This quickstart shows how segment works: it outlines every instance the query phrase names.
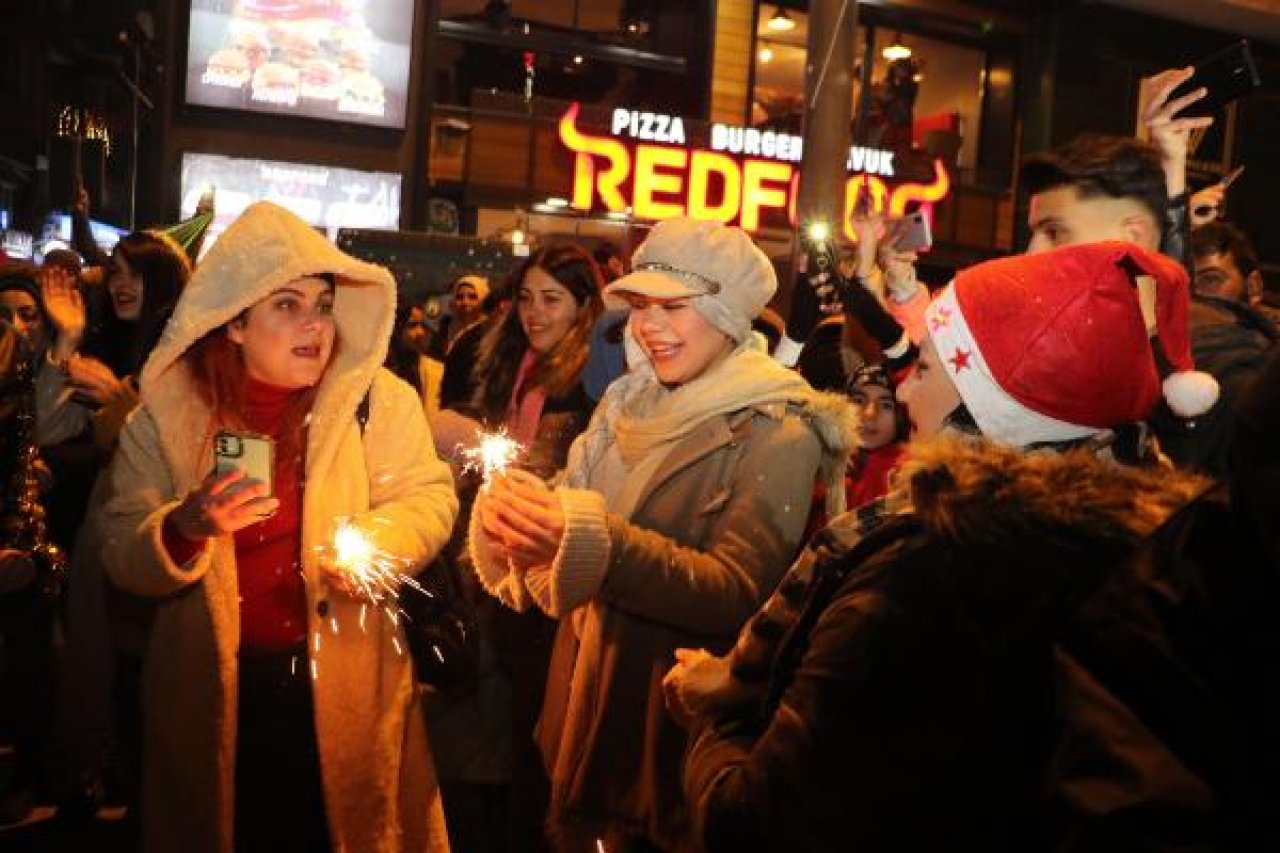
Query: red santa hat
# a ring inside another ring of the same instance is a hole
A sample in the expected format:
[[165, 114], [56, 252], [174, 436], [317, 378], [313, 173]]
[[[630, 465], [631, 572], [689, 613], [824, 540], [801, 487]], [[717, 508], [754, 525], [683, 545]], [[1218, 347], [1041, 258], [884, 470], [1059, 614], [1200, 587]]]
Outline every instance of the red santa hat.
[[1182, 266], [1168, 258], [1125, 242], [1102, 242], [995, 260], [962, 271], [926, 312], [926, 328], [941, 361], [982, 433], [991, 439], [1020, 446], [1085, 438], [1113, 427], [1147, 418], [1163, 393], [1176, 414], [1190, 418], [1206, 412], [1218, 398], [1218, 385], [1209, 375], [1195, 372], [1189, 344], [1189, 278]]

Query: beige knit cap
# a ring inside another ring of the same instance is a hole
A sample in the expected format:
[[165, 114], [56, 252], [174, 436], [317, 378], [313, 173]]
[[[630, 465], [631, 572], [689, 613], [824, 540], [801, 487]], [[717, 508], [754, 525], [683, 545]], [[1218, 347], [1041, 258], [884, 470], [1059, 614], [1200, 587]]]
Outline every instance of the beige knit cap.
[[616, 280], [605, 289], [606, 294], [632, 293], [657, 299], [691, 298], [691, 304], [710, 323], [739, 343], [750, 333], [752, 322], [777, 291], [777, 278], [771, 262], [744, 230], [715, 222], [679, 217], [659, 222], [633, 256], [631, 273]]

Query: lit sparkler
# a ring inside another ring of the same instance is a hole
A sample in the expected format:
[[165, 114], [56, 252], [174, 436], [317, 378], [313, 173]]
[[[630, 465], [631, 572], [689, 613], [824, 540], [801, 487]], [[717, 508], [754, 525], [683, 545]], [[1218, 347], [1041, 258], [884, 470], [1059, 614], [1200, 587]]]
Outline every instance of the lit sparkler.
[[493, 433], [479, 432], [479, 442], [475, 447], [464, 449], [461, 454], [467, 460], [464, 469], [481, 473], [484, 485], [488, 485], [495, 474], [503, 473], [525, 448], [506, 434], [505, 430], [500, 429]]
[[[395, 606], [401, 585], [407, 585], [422, 591], [421, 587], [415, 579], [402, 570], [409, 567], [409, 561], [394, 556], [378, 548], [358, 529], [344, 520], [338, 523], [333, 540], [334, 565], [345, 574], [357, 593], [364, 599], [377, 605]], [[361, 620], [363, 628], [363, 612]]]

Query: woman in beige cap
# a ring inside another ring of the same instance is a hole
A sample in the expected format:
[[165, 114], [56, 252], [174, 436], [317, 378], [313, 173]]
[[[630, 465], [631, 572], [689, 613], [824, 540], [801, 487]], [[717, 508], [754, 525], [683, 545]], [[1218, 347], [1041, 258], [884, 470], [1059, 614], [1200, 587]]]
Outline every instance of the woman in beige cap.
[[[675, 218], [657, 225], [633, 259], [633, 271], [606, 289], [632, 306], [626, 334], [632, 370], [608, 388], [584, 434], [573, 444], [563, 482], [554, 491], [522, 473], [498, 478], [480, 495], [470, 529], [470, 551], [487, 591], [517, 610], [535, 605], [560, 621], [543, 710], [536, 734], [552, 779], [549, 833], [558, 850], [596, 850], [597, 839], [609, 850], [688, 847], [688, 823], [679, 784], [679, 766], [686, 739], [663, 709], [661, 680], [676, 648], [694, 641], [725, 649], [747, 617], [770, 592], [800, 545], [817, 477], [838, 482], [851, 441], [851, 412], [843, 399], [817, 394], [799, 376], [772, 362], [749, 326], [777, 288], [771, 263], [744, 232], [712, 223]], [[843, 490], [833, 487], [827, 493], [838, 501]]]

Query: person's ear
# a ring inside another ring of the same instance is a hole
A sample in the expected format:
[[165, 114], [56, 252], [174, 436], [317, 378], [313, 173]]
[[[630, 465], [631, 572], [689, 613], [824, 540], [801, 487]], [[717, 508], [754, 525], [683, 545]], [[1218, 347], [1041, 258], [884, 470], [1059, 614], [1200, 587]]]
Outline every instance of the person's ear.
[[1263, 291], [1263, 280], [1260, 270], [1256, 270], [1245, 277], [1244, 288], [1245, 292], [1246, 302], [1251, 305], [1256, 305], [1261, 304]]
[[234, 343], [242, 345], [244, 342], [244, 331], [246, 324], [246, 319], [243, 314], [232, 319], [227, 325], [226, 330], [227, 338]]
[[1161, 231], [1157, 223], [1148, 215], [1134, 212], [1123, 217], [1120, 224], [1121, 230], [1127, 240], [1145, 248], [1155, 251], [1159, 249]]

